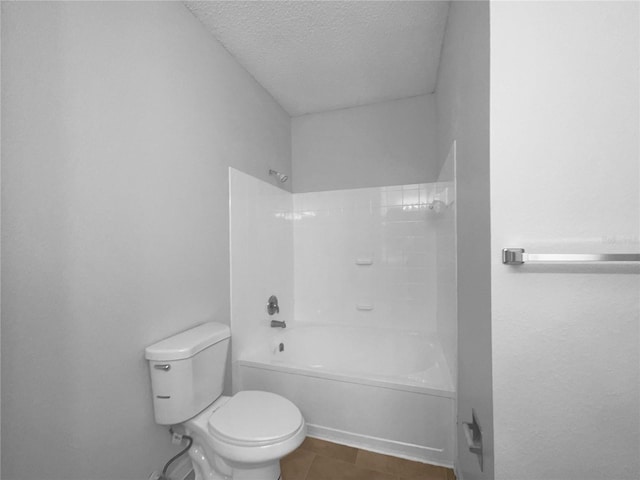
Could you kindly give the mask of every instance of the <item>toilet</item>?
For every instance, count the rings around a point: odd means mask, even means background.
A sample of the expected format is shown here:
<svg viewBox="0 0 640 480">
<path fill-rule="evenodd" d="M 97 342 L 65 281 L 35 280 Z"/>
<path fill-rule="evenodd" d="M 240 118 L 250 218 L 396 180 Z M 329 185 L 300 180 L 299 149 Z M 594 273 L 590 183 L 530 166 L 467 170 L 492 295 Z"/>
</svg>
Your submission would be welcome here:
<svg viewBox="0 0 640 480">
<path fill-rule="evenodd" d="M 189 453 L 197 480 L 277 480 L 280 476 L 280 459 L 295 450 L 303 441 L 306 435 L 306 424 L 299 409 L 290 401 L 278 395 L 262 391 L 241 391 L 230 397 L 222 395 L 231 330 L 224 324 L 209 322 L 180 333 L 147 347 L 144 352 L 150 368 L 155 420 L 157 424 L 168 425 L 183 424 L 186 434 L 194 438 Z"/>
</svg>

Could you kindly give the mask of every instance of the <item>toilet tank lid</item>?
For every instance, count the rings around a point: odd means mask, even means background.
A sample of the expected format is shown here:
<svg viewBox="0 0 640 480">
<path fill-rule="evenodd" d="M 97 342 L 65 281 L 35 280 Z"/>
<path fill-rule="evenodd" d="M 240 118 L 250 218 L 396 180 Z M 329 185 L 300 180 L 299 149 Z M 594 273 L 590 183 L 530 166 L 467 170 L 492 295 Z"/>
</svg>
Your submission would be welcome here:
<svg viewBox="0 0 640 480">
<path fill-rule="evenodd" d="M 168 361 L 186 359 L 191 357 L 208 347 L 230 337 L 230 330 L 228 326 L 217 322 L 208 322 L 182 332 L 160 341 L 150 346 L 145 349 L 145 357 L 147 360 L 162 361 Z"/>
</svg>

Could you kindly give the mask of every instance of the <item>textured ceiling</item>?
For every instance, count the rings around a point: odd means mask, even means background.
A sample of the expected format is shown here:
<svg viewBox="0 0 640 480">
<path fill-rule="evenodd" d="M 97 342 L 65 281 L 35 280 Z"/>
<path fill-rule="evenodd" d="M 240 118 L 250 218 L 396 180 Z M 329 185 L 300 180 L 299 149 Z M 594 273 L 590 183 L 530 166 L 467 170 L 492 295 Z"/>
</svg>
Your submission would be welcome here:
<svg viewBox="0 0 640 480">
<path fill-rule="evenodd" d="M 187 6 L 226 48 L 280 104 L 292 116 L 329 110 L 430 93 L 434 91 L 449 2 L 437 1 L 184 1 Z"/>
</svg>

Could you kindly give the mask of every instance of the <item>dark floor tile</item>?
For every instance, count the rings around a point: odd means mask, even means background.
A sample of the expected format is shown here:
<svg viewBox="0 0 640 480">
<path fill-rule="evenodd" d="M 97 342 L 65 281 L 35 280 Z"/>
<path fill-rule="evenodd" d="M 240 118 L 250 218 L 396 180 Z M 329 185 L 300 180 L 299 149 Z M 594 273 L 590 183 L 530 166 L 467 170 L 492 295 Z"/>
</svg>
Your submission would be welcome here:
<svg viewBox="0 0 640 480">
<path fill-rule="evenodd" d="M 306 480 L 399 480 L 396 476 L 359 467 L 351 463 L 345 462 L 334 458 L 317 455 L 312 462 L 311 467 L 307 475 Z"/>
<path fill-rule="evenodd" d="M 447 480 L 447 469 L 446 468 L 404 459 L 363 450 L 359 450 L 356 461 L 357 466 L 401 477 L 402 480 Z"/>
<path fill-rule="evenodd" d="M 299 448 L 305 450 L 307 450 L 322 456 L 334 458 L 351 463 L 355 463 L 356 458 L 358 451 L 358 449 L 351 447 L 337 444 L 315 438 L 307 437 L 303 443 Z"/>
<path fill-rule="evenodd" d="M 297 449 L 280 461 L 281 468 L 282 480 L 305 480 L 312 462 L 316 455 L 312 452 L 307 450 Z"/>
</svg>

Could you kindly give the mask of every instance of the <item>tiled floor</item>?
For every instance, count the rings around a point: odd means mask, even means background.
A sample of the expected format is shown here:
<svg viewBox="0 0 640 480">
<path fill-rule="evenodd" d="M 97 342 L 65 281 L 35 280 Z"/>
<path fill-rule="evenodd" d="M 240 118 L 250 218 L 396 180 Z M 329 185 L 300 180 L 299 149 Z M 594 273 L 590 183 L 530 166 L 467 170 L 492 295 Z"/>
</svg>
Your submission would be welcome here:
<svg viewBox="0 0 640 480">
<path fill-rule="evenodd" d="M 356 448 L 340 445 L 317 439 L 307 437 L 302 445 L 295 451 L 281 461 L 282 480 L 456 480 L 453 470 L 362 450 Z"/>
</svg>

